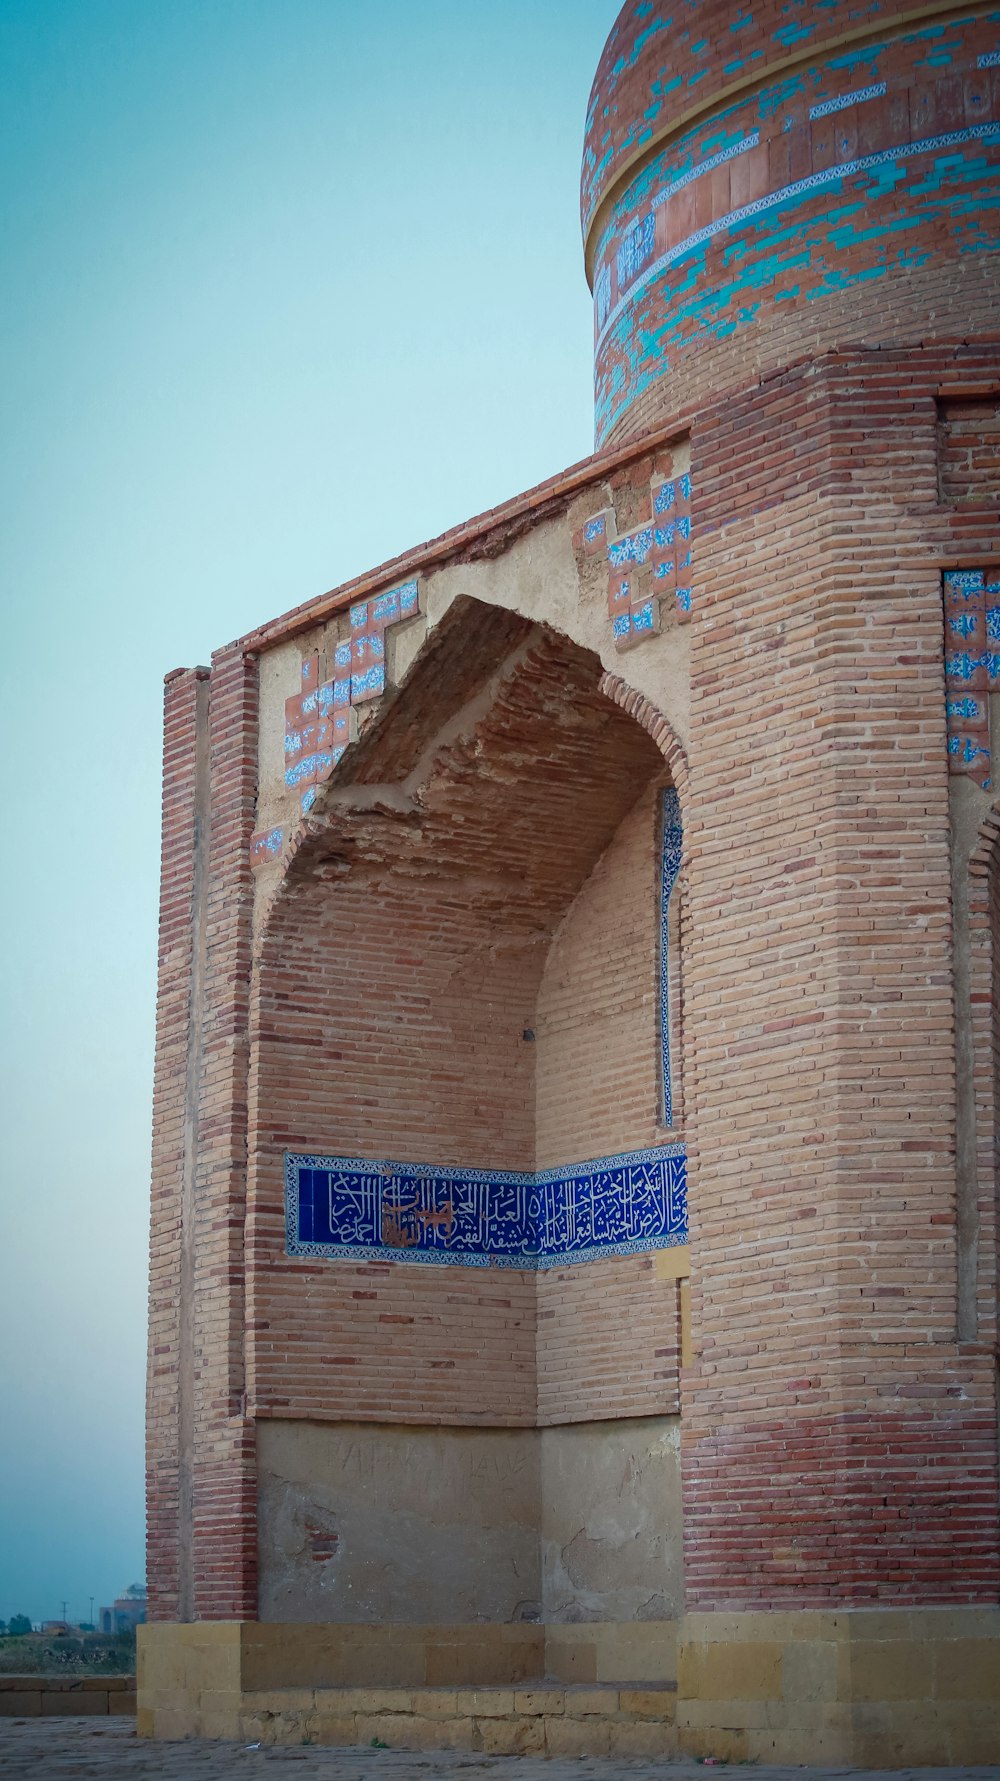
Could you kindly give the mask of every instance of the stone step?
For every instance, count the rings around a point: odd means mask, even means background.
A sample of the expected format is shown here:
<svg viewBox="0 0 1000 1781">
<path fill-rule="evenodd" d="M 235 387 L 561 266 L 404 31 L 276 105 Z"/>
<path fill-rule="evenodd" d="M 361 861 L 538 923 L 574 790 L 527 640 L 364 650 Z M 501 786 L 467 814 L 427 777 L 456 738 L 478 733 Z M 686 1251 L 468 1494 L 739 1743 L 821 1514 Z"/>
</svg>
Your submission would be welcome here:
<svg viewBox="0 0 1000 1781">
<path fill-rule="evenodd" d="M 539 1682 L 526 1687 L 440 1688 L 324 1688 L 245 1693 L 240 1702 L 239 1737 L 263 1744 L 303 1744 L 421 1750 L 450 1749 L 493 1754 L 652 1756 L 669 1757 L 678 1753 L 675 1725 L 676 1683 L 647 1683 L 580 1686 Z"/>
</svg>

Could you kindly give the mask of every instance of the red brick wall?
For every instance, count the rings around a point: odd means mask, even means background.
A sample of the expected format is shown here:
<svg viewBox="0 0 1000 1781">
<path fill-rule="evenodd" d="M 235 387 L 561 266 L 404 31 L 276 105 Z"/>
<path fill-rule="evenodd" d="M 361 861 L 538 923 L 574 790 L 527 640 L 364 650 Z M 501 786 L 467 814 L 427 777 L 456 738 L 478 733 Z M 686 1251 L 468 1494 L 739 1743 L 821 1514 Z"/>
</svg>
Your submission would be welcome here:
<svg viewBox="0 0 1000 1781">
<path fill-rule="evenodd" d="M 252 1094 L 255 1122 L 251 1311 L 254 1344 L 253 1403 L 258 1412 L 324 1419 L 358 1417 L 512 1424 L 533 1422 L 535 1399 L 535 1290 L 531 1273 L 361 1261 L 312 1263 L 284 1256 L 282 1159 L 285 1149 L 531 1170 L 534 1152 L 534 1047 L 522 1037 L 531 1024 L 542 950 L 536 940 L 508 934 L 440 882 L 337 885 L 319 878 L 304 879 L 290 891 L 271 926 L 261 957 Z"/>
<path fill-rule="evenodd" d="M 680 1329 L 677 1280 L 658 1278 L 655 1254 L 602 1259 L 538 1274 L 538 1421 L 541 1426 L 615 1418 L 670 1414 L 679 1412 Z"/>
<path fill-rule="evenodd" d="M 650 787 L 626 817 L 554 935 L 540 983 L 535 1024 L 537 1039 L 537 1167 L 545 1168 L 654 1144 L 665 1136 L 659 1124 L 659 869 L 658 852 L 659 790 Z"/>
<path fill-rule="evenodd" d="M 940 568 L 957 550 L 956 520 L 937 506 L 936 394 L 946 379 L 989 372 L 973 353 L 842 355 L 769 378 L 761 389 L 707 411 L 693 441 L 699 591 L 693 621 L 689 954 L 686 963 L 686 1018 L 697 1109 L 691 1200 L 695 1368 L 684 1388 L 686 1566 L 691 1607 L 807 1605 L 840 1601 L 990 1601 L 998 1590 L 996 1435 L 992 1366 L 984 1349 L 956 1344 L 955 1117 L 947 760 L 944 745 Z"/>
<path fill-rule="evenodd" d="M 543 1168 L 652 1145 L 664 1139 L 659 1116 L 659 786 L 650 786 L 628 814 L 553 937 L 540 984 L 536 1017 L 537 1049 L 538 1167 Z M 538 1277 L 538 1416 L 541 1424 L 673 1412 L 678 1408 L 677 1285 L 656 1277 L 653 1256 L 639 1254 L 541 1272 Z M 680 1077 L 679 1050 L 673 1060 Z"/>
<path fill-rule="evenodd" d="M 1000 505 L 1000 393 L 994 392 L 989 395 L 971 398 L 953 397 L 940 401 L 938 411 L 939 486 L 942 501 L 954 503 L 990 503 L 994 506 Z"/>
</svg>

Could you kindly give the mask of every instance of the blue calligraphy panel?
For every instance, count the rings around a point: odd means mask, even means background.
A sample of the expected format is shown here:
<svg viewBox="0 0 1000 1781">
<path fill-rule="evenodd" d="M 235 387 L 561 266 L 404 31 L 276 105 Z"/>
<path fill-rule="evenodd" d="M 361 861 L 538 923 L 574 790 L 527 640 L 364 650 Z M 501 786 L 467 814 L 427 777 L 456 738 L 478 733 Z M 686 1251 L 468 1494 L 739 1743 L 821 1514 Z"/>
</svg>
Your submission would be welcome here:
<svg viewBox="0 0 1000 1781">
<path fill-rule="evenodd" d="M 382 1259 L 481 1267 L 513 1267 L 536 1270 L 607 1255 L 620 1255 L 679 1245 L 687 1242 L 686 1159 L 683 1145 L 666 1145 L 533 1174 L 294 1154 L 285 1157 L 286 1252 L 298 1256 L 349 1258 L 363 1254 Z"/>
</svg>

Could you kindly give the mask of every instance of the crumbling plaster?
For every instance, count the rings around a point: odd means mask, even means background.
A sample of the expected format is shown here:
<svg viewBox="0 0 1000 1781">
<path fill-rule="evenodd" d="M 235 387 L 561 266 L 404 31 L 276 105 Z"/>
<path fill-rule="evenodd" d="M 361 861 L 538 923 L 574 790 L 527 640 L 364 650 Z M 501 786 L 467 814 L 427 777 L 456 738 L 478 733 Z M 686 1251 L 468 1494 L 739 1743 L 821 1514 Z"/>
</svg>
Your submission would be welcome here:
<svg viewBox="0 0 1000 1781">
<path fill-rule="evenodd" d="M 671 1619 L 681 1607 L 681 1528 L 678 1418 L 658 1417 L 543 1429 L 480 1429 L 352 1423 L 325 1425 L 279 1420 L 258 1422 L 260 1615 L 262 1621 L 456 1623 L 533 1621 L 570 1624 Z"/>
<path fill-rule="evenodd" d="M 601 577 L 580 576 L 571 541 L 574 524 L 607 498 L 599 486 L 580 495 L 567 514 L 541 519 L 495 555 L 449 564 L 421 577 L 421 616 L 387 632 L 387 680 L 391 688 L 405 684 L 425 644 L 458 598 L 471 598 L 549 626 L 595 654 L 606 671 L 622 676 L 667 716 L 682 745 L 687 745 L 689 726 L 689 632 L 676 624 L 624 656 L 615 650 Z M 298 796 L 284 784 L 284 703 L 299 690 L 302 656 L 347 634 L 347 611 L 312 630 L 262 652 L 259 669 L 259 776 L 256 830 L 281 827 L 288 836 L 299 824 Z M 280 856 L 255 871 L 254 933 L 259 935 L 266 912 L 285 868 Z M 379 721 L 379 702 L 354 716 L 361 731 Z"/>
</svg>

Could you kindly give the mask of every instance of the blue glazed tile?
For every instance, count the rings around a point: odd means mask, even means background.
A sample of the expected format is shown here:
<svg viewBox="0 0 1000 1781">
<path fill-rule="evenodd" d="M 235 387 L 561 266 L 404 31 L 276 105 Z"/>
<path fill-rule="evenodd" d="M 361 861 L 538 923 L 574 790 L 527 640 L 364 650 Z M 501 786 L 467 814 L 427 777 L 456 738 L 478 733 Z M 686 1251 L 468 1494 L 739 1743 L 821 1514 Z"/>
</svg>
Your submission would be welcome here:
<svg viewBox="0 0 1000 1781">
<path fill-rule="evenodd" d="M 285 1160 L 286 1247 L 289 1254 L 335 1259 L 366 1254 L 375 1258 L 472 1267 L 514 1267 L 533 1271 L 609 1255 L 621 1255 L 674 1246 L 687 1241 L 686 1158 L 682 1145 L 666 1145 L 531 1174 L 350 1158 L 287 1154 Z"/>
<path fill-rule="evenodd" d="M 948 680 L 958 685 L 971 682 L 977 670 L 986 664 L 986 658 L 982 656 L 973 656 L 965 651 L 946 657 L 946 673 Z"/>
<path fill-rule="evenodd" d="M 653 255 L 655 240 L 655 216 L 650 213 L 635 223 L 623 240 L 617 255 L 618 288 L 622 292 L 634 280 Z"/>
<path fill-rule="evenodd" d="M 951 571 L 945 573 L 944 580 L 946 598 L 949 594 L 970 598 L 984 591 L 985 585 L 985 575 L 983 571 Z"/>
<path fill-rule="evenodd" d="M 627 563 L 644 564 L 653 546 L 654 532 L 652 527 L 645 527 L 608 545 L 608 560 L 611 568 L 623 568 Z"/>
<path fill-rule="evenodd" d="M 1000 141 L 1000 122 L 988 121 L 936 136 L 913 141 L 834 165 L 787 185 L 715 219 L 672 247 L 654 260 L 644 261 L 634 276 L 636 283 L 619 297 L 597 334 L 596 349 L 598 353 L 621 314 L 633 306 L 650 283 L 717 235 L 732 230 L 772 209 L 788 206 L 802 198 L 870 170 L 898 165 L 928 154 L 942 155 L 971 143 L 991 143 Z"/>
<path fill-rule="evenodd" d="M 357 673 L 352 676 L 351 686 L 352 700 L 361 700 L 378 696 L 384 691 L 385 683 L 384 663 L 378 663 L 362 673 Z"/>
<path fill-rule="evenodd" d="M 975 615 L 968 613 L 960 613 L 948 619 L 948 627 L 951 632 L 963 639 L 975 634 L 979 622 Z"/>
<path fill-rule="evenodd" d="M 602 326 L 610 310 L 612 298 L 611 273 L 609 265 L 603 265 L 599 270 L 595 284 L 594 294 L 598 328 Z"/>
</svg>

